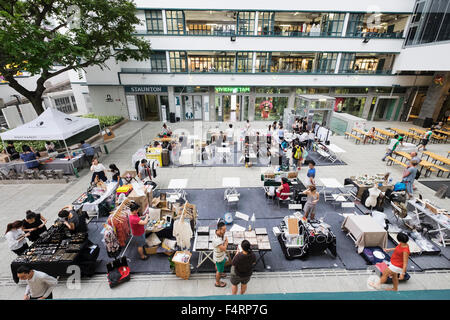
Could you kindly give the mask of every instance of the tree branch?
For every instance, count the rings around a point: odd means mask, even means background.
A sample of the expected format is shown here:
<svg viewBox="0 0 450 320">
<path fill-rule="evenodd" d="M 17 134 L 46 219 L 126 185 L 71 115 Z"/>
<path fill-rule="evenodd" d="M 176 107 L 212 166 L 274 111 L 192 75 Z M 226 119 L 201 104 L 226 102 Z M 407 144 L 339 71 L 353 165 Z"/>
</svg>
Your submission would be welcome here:
<svg viewBox="0 0 450 320">
<path fill-rule="evenodd" d="M 50 1 L 52 2 L 47 3 L 39 14 L 35 22 L 36 27 L 37 26 L 40 26 L 42 22 L 42 20 L 44 20 L 47 13 L 52 9 L 54 1 Z"/>
</svg>

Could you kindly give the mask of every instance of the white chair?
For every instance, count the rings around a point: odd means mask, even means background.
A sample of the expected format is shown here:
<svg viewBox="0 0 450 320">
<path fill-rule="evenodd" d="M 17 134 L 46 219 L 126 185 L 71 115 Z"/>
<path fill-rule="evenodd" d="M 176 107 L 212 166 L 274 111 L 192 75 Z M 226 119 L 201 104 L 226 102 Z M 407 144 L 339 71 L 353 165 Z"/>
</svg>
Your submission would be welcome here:
<svg viewBox="0 0 450 320">
<path fill-rule="evenodd" d="M 342 202 L 341 206 L 342 208 L 342 213 L 346 213 L 344 211 L 344 209 L 353 208 L 353 211 L 350 213 L 355 213 L 355 203 L 353 202 Z"/>
<path fill-rule="evenodd" d="M 239 202 L 239 194 L 231 194 L 226 196 L 227 206 L 228 207 L 233 206 L 231 205 L 236 205 L 236 208 Z"/>
</svg>

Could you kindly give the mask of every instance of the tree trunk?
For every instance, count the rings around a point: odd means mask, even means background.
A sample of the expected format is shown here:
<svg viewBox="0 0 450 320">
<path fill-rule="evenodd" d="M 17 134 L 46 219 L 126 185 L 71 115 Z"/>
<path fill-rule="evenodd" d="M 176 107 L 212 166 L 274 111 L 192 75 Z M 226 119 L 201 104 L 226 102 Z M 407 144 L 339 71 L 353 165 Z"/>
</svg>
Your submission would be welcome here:
<svg viewBox="0 0 450 320">
<path fill-rule="evenodd" d="M 43 111 L 44 113 L 43 102 L 41 96 L 38 96 L 38 98 L 35 94 L 32 100 L 29 99 L 35 110 L 38 115 L 40 115 Z"/>
<path fill-rule="evenodd" d="M 45 89 L 44 84 L 45 78 L 41 77 L 37 80 L 37 86 L 35 91 L 29 91 L 15 80 L 13 76 L 5 76 L 5 80 L 9 81 L 8 85 L 29 100 L 35 109 L 36 112 L 39 116 L 44 110 L 42 100 L 42 96 Z"/>
</svg>

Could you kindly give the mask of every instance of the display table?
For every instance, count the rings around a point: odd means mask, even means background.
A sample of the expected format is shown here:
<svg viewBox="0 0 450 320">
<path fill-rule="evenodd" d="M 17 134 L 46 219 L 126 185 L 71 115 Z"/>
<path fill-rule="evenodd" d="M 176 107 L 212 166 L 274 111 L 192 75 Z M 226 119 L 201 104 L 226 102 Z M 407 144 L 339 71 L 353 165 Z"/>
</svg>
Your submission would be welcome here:
<svg viewBox="0 0 450 320">
<path fill-rule="evenodd" d="M 358 253 L 361 253 L 365 247 L 377 247 L 386 248 L 388 236 L 386 231 L 370 216 L 362 215 L 348 215 L 345 219 L 342 225 L 342 229 L 355 241 L 355 244 L 358 248 Z"/>
<path fill-rule="evenodd" d="M 42 170 L 62 170 L 64 174 L 69 175 L 74 175 L 74 168 L 81 169 L 85 161 L 85 157 L 83 153 L 74 157 L 71 159 L 61 159 L 57 158 L 49 162 L 41 162 L 45 159 L 40 158 L 36 159 L 41 163 Z M 20 160 L 16 160 L 6 163 L 0 163 L 0 168 L 15 169 L 17 173 L 23 173 L 27 168 L 24 162 Z"/>
<path fill-rule="evenodd" d="M 120 183 L 116 182 L 109 182 L 105 185 L 107 185 L 107 190 L 96 200 L 92 202 L 88 202 L 78 203 L 74 202 L 73 205 L 74 210 L 77 210 L 81 208 L 81 210 L 86 212 L 89 213 L 94 213 L 97 215 L 97 219 L 98 219 L 99 213 L 99 205 L 109 198 L 109 197 L 114 196 L 112 203 L 115 203 L 115 197 L 116 191 Z"/>
<path fill-rule="evenodd" d="M 362 195 L 364 192 L 364 191 L 369 189 L 373 187 L 375 185 L 373 184 L 368 185 L 366 184 L 360 184 L 354 181 L 353 180 L 353 184 L 357 187 L 357 192 L 356 197 L 359 199 L 361 199 Z M 383 183 L 383 185 L 378 187 L 382 192 L 386 192 L 389 189 L 393 190 L 394 188 L 394 186 L 392 185 Z"/>
<path fill-rule="evenodd" d="M 70 234 L 66 232 L 67 228 L 63 225 L 58 227 L 53 226 L 49 228 L 46 234 L 42 234 L 40 238 L 22 255 L 16 258 L 11 264 L 11 270 L 14 281 L 18 284 L 19 280 L 17 274 L 17 270 L 21 265 L 26 265 L 35 270 L 44 272 L 54 277 L 66 275 L 68 266 L 78 265 L 80 261 L 80 255 L 84 248 L 89 245 L 87 233 Z M 28 255 L 27 252 L 32 252 L 32 255 Z"/>
<path fill-rule="evenodd" d="M 420 221 L 420 217 L 426 217 L 430 219 L 434 224 L 434 229 L 428 231 L 428 233 L 437 233 L 440 241 L 440 245 L 446 246 L 450 245 L 450 218 L 449 218 L 443 214 L 439 213 L 434 213 L 428 208 L 426 208 L 424 204 L 420 203 L 416 203 L 416 200 L 408 200 L 407 205 L 407 209 L 413 211 L 416 215 Z"/>
<path fill-rule="evenodd" d="M 254 265 L 261 261 L 265 269 L 270 269 L 270 266 L 266 265 L 264 257 L 268 252 L 272 251 L 266 229 L 264 228 L 256 228 L 255 231 L 249 231 L 228 232 L 224 235 L 227 236 L 229 241 L 227 249 L 227 254 L 232 255 L 236 254 L 237 246 L 245 239 L 250 242 L 253 252 L 258 252 L 259 257 Z M 197 268 L 199 268 L 205 261 L 210 260 L 214 265 L 212 239 L 216 230 L 209 230 L 209 227 L 201 227 L 195 232 L 193 251 L 199 253 Z M 206 230 L 199 231 L 202 228 Z"/>
</svg>

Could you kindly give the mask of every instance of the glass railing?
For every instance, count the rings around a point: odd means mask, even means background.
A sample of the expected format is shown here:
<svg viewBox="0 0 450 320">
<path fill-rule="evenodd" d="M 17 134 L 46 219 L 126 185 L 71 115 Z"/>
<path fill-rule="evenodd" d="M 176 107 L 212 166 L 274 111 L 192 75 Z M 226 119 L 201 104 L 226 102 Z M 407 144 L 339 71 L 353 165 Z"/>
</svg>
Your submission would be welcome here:
<svg viewBox="0 0 450 320">
<path fill-rule="evenodd" d="M 280 70 L 269 72 L 260 71 L 256 70 L 255 73 L 252 73 L 252 71 L 240 70 L 237 71 L 233 68 L 224 68 L 218 69 L 212 68 L 210 69 L 194 69 L 183 71 L 173 71 L 170 73 L 199 73 L 197 74 L 208 73 L 213 74 L 230 73 L 254 74 L 264 75 L 265 74 L 269 75 L 280 74 L 293 74 L 316 75 L 331 75 L 335 74 L 333 70 L 316 70 L 314 71 L 310 70 L 306 71 L 300 70 Z M 356 75 L 389 75 L 393 72 L 390 70 L 340 70 L 337 75 L 347 74 Z M 167 73 L 167 69 L 133 68 L 121 68 L 121 73 Z"/>
<path fill-rule="evenodd" d="M 346 35 L 347 37 L 362 38 L 367 38 L 390 39 L 388 38 L 395 39 L 402 39 L 403 37 L 403 31 L 399 32 L 387 33 L 365 32 L 367 33 L 356 32 L 358 33 L 350 33 Z"/>
</svg>

